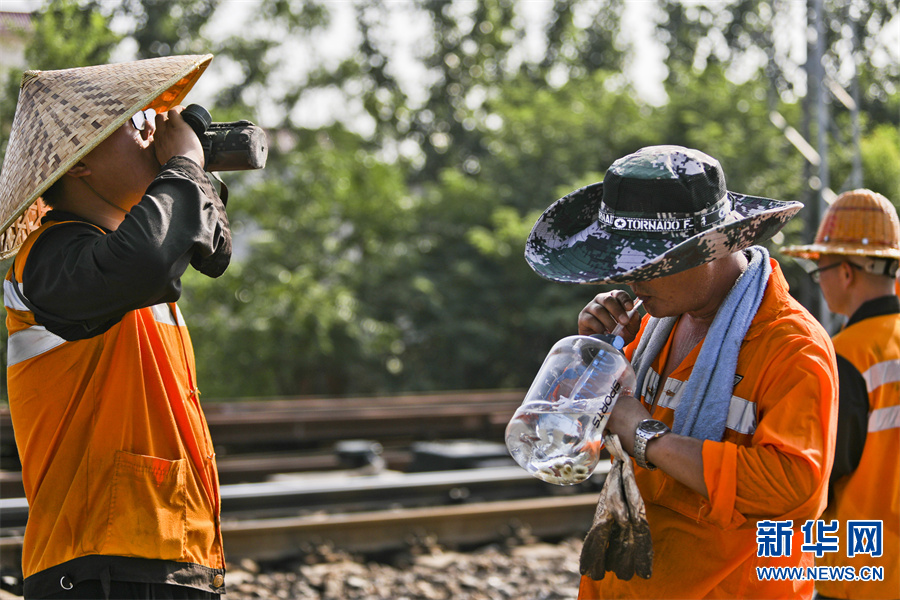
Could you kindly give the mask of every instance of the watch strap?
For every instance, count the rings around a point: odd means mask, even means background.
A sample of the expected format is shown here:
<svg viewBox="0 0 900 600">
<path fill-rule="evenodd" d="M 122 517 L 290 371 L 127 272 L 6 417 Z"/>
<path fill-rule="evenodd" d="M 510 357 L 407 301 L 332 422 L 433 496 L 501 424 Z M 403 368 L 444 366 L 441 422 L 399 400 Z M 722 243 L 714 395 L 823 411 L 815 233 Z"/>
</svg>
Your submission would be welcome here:
<svg viewBox="0 0 900 600">
<path fill-rule="evenodd" d="M 638 465 L 643 468 L 649 470 L 657 470 L 656 466 L 646 460 L 646 450 L 648 442 L 672 431 L 666 425 L 659 421 L 652 419 L 644 419 L 635 431 L 634 450 L 634 457 Z M 655 431 L 651 431 L 643 428 L 643 425 L 648 422 L 653 422 L 661 427 Z"/>
</svg>

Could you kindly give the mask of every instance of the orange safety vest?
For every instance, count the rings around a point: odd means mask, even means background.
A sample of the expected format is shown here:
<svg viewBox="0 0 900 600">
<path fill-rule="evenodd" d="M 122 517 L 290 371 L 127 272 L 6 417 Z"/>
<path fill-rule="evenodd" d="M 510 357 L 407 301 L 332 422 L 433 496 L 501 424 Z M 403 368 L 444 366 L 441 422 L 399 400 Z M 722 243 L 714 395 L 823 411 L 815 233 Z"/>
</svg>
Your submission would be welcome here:
<svg viewBox="0 0 900 600">
<path fill-rule="evenodd" d="M 862 455 L 855 471 L 837 481 L 834 487 L 834 497 L 821 518 L 825 523 L 837 520 L 840 551 L 827 553 L 816 560 L 817 565 L 829 567 L 852 567 L 858 579 L 822 581 L 816 584 L 817 591 L 828 597 L 863 599 L 900 599 L 900 313 L 865 318 L 851 325 L 834 336 L 833 341 L 837 353 L 847 359 L 862 375 L 868 392 L 869 404 L 868 426 Z M 879 558 L 867 553 L 856 553 L 850 558 L 848 521 L 882 521 L 882 554 Z M 883 581 L 871 580 L 874 574 L 868 567 L 882 567 Z"/>
<path fill-rule="evenodd" d="M 225 564 L 219 520 L 220 500 L 216 463 L 208 427 L 199 403 L 193 349 L 180 311 L 175 303 L 151 306 L 129 312 L 108 331 L 87 339 L 67 341 L 37 324 L 26 303 L 21 300 L 23 274 L 29 252 L 40 235 L 58 223 L 48 223 L 29 235 L 3 282 L 9 337 L 7 370 L 10 411 L 22 466 L 22 479 L 30 510 L 23 543 L 23 569 L 27 594 L 30 581 L 60 579 L 64 589 L 96 572 L 98 564 L 112 564 L 112 578 L 128 581 L 159 581 L 223 593 Z"/>
<path fill-rule="evenodd" d="M 777 262 L 771 259 L 772 271 L 762 302 L 742 343 L 723 441 L 704 441 L 702 449 L 704 478 L 709 494 L 709 500 L 660 470 L 651 471 L 635 467 L 636 479 L 645 503 L 654 551 L 651 578 L 622 581 L 609 571 L 601 582 L 582 576 L 578 599 L 615 598 L 810 598 L 814 590 L 813 581 L 760 578 L 756 567 L 814 567 L 814 555 L 799 550 L 804 541 L 800 529 L 806 520 L 818 518 L 827 503 L 827 486 L 835 448 L 837 408 L 837 366 L 831 340 L 818 322 L 788 294 L 788 286 Z M 699 343 L 664 382 L 659 379 L 671 348 L 672 335 L 654 362 L 641 391 L 642 399 L 653 397 L 660 385 L 664 386 L 652 416 L 672 426 L 681 395 L 700 352 Z M 781 555 L 758 556 L 758 521 L 791 521 L 791 539 Z M 630 356 L 648 323 L 646 317 L 637 338 L 625 352 Z"/>
</svg>

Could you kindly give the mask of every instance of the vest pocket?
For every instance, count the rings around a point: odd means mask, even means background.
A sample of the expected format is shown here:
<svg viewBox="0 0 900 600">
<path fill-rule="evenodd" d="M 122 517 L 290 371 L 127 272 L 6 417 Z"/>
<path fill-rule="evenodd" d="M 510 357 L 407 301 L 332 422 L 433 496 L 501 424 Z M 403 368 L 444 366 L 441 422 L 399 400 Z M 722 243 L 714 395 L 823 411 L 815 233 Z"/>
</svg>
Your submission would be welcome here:
<svg viewBox="0 0 900 600">
<path fill-rule="evenodd" d="M 132 556 L 170 560 L 177 560 L 183 556 L 186 514 L 186 505 L 184 483 L 186 459 L 172 461 L 159 458 L 117 451 L 110 503 L 106 540 L 102 552 L 107 555 Z"/>
</svg>

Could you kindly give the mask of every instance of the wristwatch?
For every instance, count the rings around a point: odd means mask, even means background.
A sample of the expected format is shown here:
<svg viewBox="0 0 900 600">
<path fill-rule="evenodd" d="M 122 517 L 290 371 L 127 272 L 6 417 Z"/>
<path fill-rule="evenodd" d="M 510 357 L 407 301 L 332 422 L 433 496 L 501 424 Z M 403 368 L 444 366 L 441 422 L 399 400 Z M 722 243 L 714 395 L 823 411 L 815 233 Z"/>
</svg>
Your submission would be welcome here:
<svg viewBox="0 0 900 600">
<path fill-rule="evenodd" d="M 634 448 L 634 457 L 638 465 L 643 468 L 650 470 L 654 470 L 658 467 L 646 461 L 646 449 L 648 442 L 670 432 L 670 428 L 661 421 L 653 419 L 644 419 L 638 426 L 635 433 Z"/>
</svg>

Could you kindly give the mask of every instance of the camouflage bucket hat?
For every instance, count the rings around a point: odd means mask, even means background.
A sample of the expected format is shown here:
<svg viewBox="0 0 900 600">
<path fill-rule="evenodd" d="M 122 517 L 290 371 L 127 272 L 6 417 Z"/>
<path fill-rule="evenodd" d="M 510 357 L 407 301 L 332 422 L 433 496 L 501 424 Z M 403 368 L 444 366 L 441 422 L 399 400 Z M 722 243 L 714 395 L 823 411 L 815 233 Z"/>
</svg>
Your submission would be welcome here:
<svg viewBox="0 0 900 600">
<path fill-rule="evenodd" d="M 801 208 L 802 204 L 733 193 L 726 189 L 723 170 L 717 160 L 699 151 L 678 146 L 654 146 L 645 148 L 612 163 L 603 181 L 578 189 L 553 203 L 538 219 L 527 239 L 525 257 L 532 269 L 543 277 L 554 281 L 582 283 L 626 283 L 653 279 L 683 271 L 738 251 L 771 237 Z"/>
<path fill-rule="evenodd" d="M 114 64 L 45 71 L 26 71 L 22 78 L 16 110 L 0 177 L 0 261 L 13 257 L 29 233 L 37 228 L 46 209 L 39 197 L 74 165 L 140 110 L 153 108 L 159 114 L 179 104 L 206 69 L 213 57 L 208 54 L 166 57 Z"/>
</svg>

